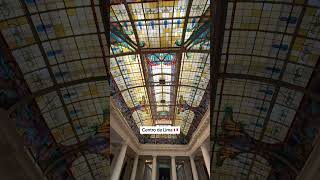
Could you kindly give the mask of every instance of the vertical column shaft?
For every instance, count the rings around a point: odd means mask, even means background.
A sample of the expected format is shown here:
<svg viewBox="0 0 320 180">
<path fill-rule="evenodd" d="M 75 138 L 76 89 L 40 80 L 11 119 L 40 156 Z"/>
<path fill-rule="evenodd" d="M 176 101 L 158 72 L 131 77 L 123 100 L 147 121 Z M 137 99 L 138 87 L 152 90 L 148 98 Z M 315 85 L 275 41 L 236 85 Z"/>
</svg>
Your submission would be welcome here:
<svg viewBox="0 0 320 180">
<path fill-rule="evenodd" d="M 123 164 L 124 159 L 125 157 L 127 146 L 127 144 L 123 144 L 120 151 L 119 155 L 118 155 L 114 169 L 112 173 L 111 180 L 119 180 Z"/>
<path fill-rule="evenodd" d="M 206 168 L 209 176 L 210 178 L 210 156 L 207 148 L 203 143 L 201 146 L 201 149 L 205 163 Z"/>
<path fill-rule="evenodd" d="M 190 162 L 192 171 L 193 179 L 194 180 L 199 180 L 197 171 L 196 166 L 194 160 L 194 159 L 191 155 L 190 158 Z"/>
<path fill-rule="evenodd" d="M 171 158 L 171 174 L 172 180 L 177 180 L 176 164 L 175 158 L 173 155 Z"/>
<path fill-rule="evenodd" d="M 137 154 L 134 160 L 133 167 L 131 174 L 130 180 L 135 180 L 137 169 L 139 156 Z"/>
<path fill-rule="evenodd" d="M 152 180 L 156 180 L 157 178 L 156 179 L 157 171 L 157 157 L 155 156 L 153 156 L 152 167 Z"/>
</svg>

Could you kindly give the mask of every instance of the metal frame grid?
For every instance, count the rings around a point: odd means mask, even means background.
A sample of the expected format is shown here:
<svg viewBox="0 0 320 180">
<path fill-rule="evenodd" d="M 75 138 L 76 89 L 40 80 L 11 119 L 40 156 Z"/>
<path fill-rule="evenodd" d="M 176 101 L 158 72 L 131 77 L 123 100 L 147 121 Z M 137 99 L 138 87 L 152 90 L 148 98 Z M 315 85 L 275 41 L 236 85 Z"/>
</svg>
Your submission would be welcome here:
<svg viewBox="0 0 320 180">
<path fill-rule="evenodd" d="M 208 87 L 210 61 L 208 48 L 210 41 L 207 35 L 210 30 L 208 26 L 204 26 L 204 20 L 210 16 L 209 11 L 209 1 L 200 1 L 175 0 L 171 1 L 150 1 L 146 2 L 134 1 L 111 1 L 111 22 L 114 28 L 111 32 L 111 73 L 114 80 L 119 91 L 113 93 L 121 93 L 124 101 L 130 110 L 133 120 L 128 120 L 130 124 L 134 123 L 138 127 L 142 125 L 161 125 L 166 124 L 182 126 L 183 135 L 179 136 L 173 135 L 160 135 L 144 136 L 142 143 L 173 143 L 184 144 L 188 142 L 188 136 L 191 136 L 197 125 L 192 121 L 199 121 L 204 114 L 205 108 L 200 107 L 200 104 Z M 203 35 L 201 40 L 207 43 L 200 42 L 196 35 Z M 139 136 L 138 128 L 134 128 L 134 132 Z M 120 107 L 125 114 L 128 109 Z M 115 101 L 121 101 L 118 97 L 116 96 Z M 200 115 L 194 115 L 195 112 Z"/>
<path fill-rule="evenodd" d="M 215 93 L 211 99 L 211 103 L 215 105 L 211 107 L 212 146 L 212 178 L 217 179 L 269 179 L 274 171 L 281 171 L 276 169 L 272 160 L 268 159 L 269 155 L 266 147 L 280 147 L 286 143 L 291 128 L 301 103 L 304 96 L 312 97 L 319 102 L 319 96 L 308 91 L 308 85 L 313 73 L 318 71 L 320 32 L 318 19 L 320 3 L 315 1 L 283 1 L 259 1 L 232 0 L 228 1 L 214 1 L 213 13 L 216 17 L 214 25 L 215 29 L 212 40 L 214 47 L 212 55 L 214 64 L 211 68 L 211 73 L 214 80 L 212 86 Z M 284 159 L 280 160 L 293 171 L 294 176 L 299 172 L 298 168 Z M 234 137 L 234 142 L 229 138 Z M 218 159 L 223 159 L 222 164 Z M 236 138 L 239 138 L 236 144 Z"/>
<path fill-rule="evenodd" d="M 108 81 L 109 77 L 108 73 L 109 69 L 107 59 L 109 53 L 108 49 L 109 37 L 109 28 L 105 29 L 105 19 L 102 15 L 102 10 L 108 8 L 108 2 L 95 0 L 70 1 L 66 0 L 44 1 L 5 0 L 1 3 L 0 16 L 0 31 L 5 40 L 10 52 L 18 64 L 31 91 L 32 95 L 23 98 L 8 110 L 12 112 L 21 105 L 35 99 L 44 119 L 57 143 L 66 149 L 80 146 L 98 133 L 100 127 L 108 120 L 104 114 L 109 107 L 110 90 Z M 75 150 L 76 156 L 81 155 L 84 165 L 87 170 L 83 176 L 75 176 L 83 170 L 71 165 L 70 169 L 76 179 L 100 179 L 108 176 L 109 167 L 108 161 L 100 154 L 90 154 L 86 148 L 81 150 Z"/>
<path fill-rule="evenodd" d="M 210 111 L 213 147 L 213 165 L 219 148 L 228 146 L 221 135 L 227 108 L 232 107 L 232 118 L 235 123 L 242 124 L 244 132 L 255 141 L 261 142 L 256 148 L 255 154 L 242 151 L 235 153 L 235 159 L 227 159 L 220 168 L 214 167 L 212 176 L 216 179 L 236 179 L 240 176 L 247 179 L 267 179 L 274 170 L 262 154 L 264 145 L 282 144 L 286 141 L 303 97 L 311 97 L 320 102 L 320 96 L 309 91 L 309 83 L 313 73 L 318 71 L 320 25 L 319 18 L 319 4 L 314 0 L 253 1 L 245 0 L 215 1 L 210 3 L 202 1 L 171 1 L 165 2 L 151 1 L 145 2 L 127 1 L 120 5 L 121 1 L 112 1 L 112 6 L 119 8 L 111 9 L 110 16 L 113 25 L 109 31 L 108 20 L 105 16 L 109 10 L 104 3 L 92 0 L 74 1 L 61 0 L 46 2 L 7 0 L 2 5 L 0 16 L 0 30 L 7 43 L 10 52 L 16 60 L 33 94 L 23 98 L 8 110 L 12 112 L 23 103 L 29 102 L 35 98 L 46 122 L 57 142 L 64 145 L 77 145 L 96 131 L 93 129 L 104 122 L 103 111 L 108 108 L 109 92 L 107 80 L 109 68 L 106 58 L 111 54 L 110 71 L 119 91 L 113 93 L 120 94 L 130 111 L 136 127 L 140 124 L 154 124 L 159 103 L 153 90 L 160 89 L 162 96 L 171 99 L 166 106 L 174 112 L 171 123 L 183 125 L 184 137 L 152 137 L 152 140 L 143 143 L 187 143 L 208 104 L 205 100 L 209 91 L 217 92 L 210 97 L 211 102 Z M 70 169 L 77 178 L 98 179 L 107 175 L 104 158 L 81 151 L 80 163 L 74 163 Z M 146 60 L 147 56 L 156 54 L 175 54 L 176 62 L 174 66 L 175 70 L 166 75 L 160 67 L 160 74 L 171 80 L 164 84 L 150 81 L 155 80 Z M 77 167 L 82 162 L 87 170 L 87 174 L 79 175 L 82 169 Z M 214 21 L 208 23 L 212 13 Z M 155 12 L 146 15 L 146 11 Z M 110 40 L 112 47 L 107 47 Z"/>
</svg>

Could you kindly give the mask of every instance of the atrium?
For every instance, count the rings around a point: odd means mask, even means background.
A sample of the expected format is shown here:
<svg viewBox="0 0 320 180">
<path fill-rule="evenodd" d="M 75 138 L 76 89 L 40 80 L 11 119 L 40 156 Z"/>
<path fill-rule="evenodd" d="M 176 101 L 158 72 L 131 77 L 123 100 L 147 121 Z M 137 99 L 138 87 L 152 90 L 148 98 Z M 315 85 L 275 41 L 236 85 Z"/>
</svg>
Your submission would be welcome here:
<svg viewBox="0 0 320 180">
<path fill-rule="evenodd" d="M 307 180 L 318 179 L 320 163 L 320 61 L 320 0 L 0 0 L 0 133 L 1 137 L 0 180 L 107 180 Z M 151 127 L 163 128 L 163 134 L 154 134 Z"/>
</svg>

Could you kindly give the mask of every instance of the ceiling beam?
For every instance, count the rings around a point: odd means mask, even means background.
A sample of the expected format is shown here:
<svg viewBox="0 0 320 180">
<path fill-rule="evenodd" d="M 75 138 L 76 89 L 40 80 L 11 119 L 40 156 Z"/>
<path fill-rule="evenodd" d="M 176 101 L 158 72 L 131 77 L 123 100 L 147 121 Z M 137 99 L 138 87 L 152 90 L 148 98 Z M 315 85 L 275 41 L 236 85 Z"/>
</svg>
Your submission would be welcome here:
<svg viewBox="0 0 320 180">
<path fill-rule="evenodd" d="M 210 42 L 210 86 L 211 91 L 210 102 L 210 122 L 211 126 L 210 133 L 210 141 L 212 145 L 211 156 L 211 165 L 213 161 L 215 145 L 217 141 L 218 136 L 217 132 L 218 126 L 218 118 L 214 122 L 214 109 L 216 100 L 216 96 L 218 88 L 219 70 L 220 72 L 221 57 L 224 38 L 226 18 L 228 5 L 226 0 L 210 0 L 210 13 L 212 17 L 213 21 L 211 21 Z M 212 170 L 211 171 L 211 177 L 213 177 Z"/>
<path fill-rule="evenodd" d="M 177 53 L 182 52 L 199 53 L 208 53 L 211 51 L 209 50 L 205 50 L 187 49 L 183 47 L 179 48 L 169 48 L 161 49 L 163 48 L 151 49 L 152 48 L 146 49 L 142 49 L 138 52 L 127 52 L 119 54 L 115 54 L 109 56 L 111 57 L 116 57 L 130 55 L 143 54 L 147 54 L 164 53 Z"/>
<path fill-rule="evenodd" d="M 219 73 L 218 76 L 221 79 L 232 79 L 249 80 L 256 81 L 264 83 L 282 87 L 300 92 L 305 94 L 305 95 L 310 97 L 314 99 L 315 100 L 320 102 L 320 95 L 316 93 L 314 93 L 307 89 L 303 87 L 292 84 L 289 83 L 278 79 L 266 78 L 266 77 L 250 75 L 246 74 L 226 73 Z"/>
<path fill-rule="evenodd" d="M 138 44 L 137 48 L 137 54 L 139 54 L 140 58 L 140 62 L 142 66 L 142 72 L 144 77 L 145 85 L 148 97 L 149 103 L 150 105 L 152 101 L 152 99 L 151 92 L 149 84 L 149 79 L 147 72 L 149 72 L 147 68 L 146 62 L 144 61 L 144 57 L 141 53 L 141 49 L 143 49 L 139 46 L 140 42 L 139 37 L 137 32 L 133 17 L 132 16 L 131 12 L 128 5 L 126 1 L 124 1 L 124 5 L 128 14 L 129 19 L 132 26 L 132 27 L 137 44 Z M 153 122 L 154 123 L 155 121 L 153 117 L 154 113 L 152 109 L 150 109 Z M 138 115 L 140 119 L 141 123 L 142 124 L 143 124 L 142 119 L 141 121 L 140 115 Z M 130 92 L 129 94 L 131 94 Z"/>
<path fill-rule="evenodd" d="M 179 50 L 176 55 L 177 60 L 176 67 L 176 73 L 174 77 L 175 84 L 174 85 L 173 104 L 174 102 L 173 110 L 173 114 L 172 125 L 176 125 L 175 122 L 176 118 L 177 100 L 178 91 L 180 75 L 181 71 L 181 66 L 183 58 L 183 52 L 187 49 L 185 48 L 184 47 L 186 30 L 187 28 L 189 16 L 191 9 L 193 1 L 194 0 L 189 0 L 188 3 L 187 9 L 184 21 L 182 36 L 181 43 L 182 44 Z M 185 96 L 184 98 L 186 98 Z M 183 132 L 183 129 L 182 130 Z M 178 138 L 178 135 L 177 136 Z"/>
<path fill-rule="evenodd" d="M 8 111 L 11 113 L 18 107 L 21 105 L 26 104 L 32 101 L 37 97 L 42 96 L 49 93 L 54 92 L 62 88 L 66 88 L 70 86 L 78 85 L 78 84 L 94 82 L 102 81 L 106 81 L 110 78 L 107 76 L 95 76 L 97 77 L 92 77 L 81 79 L 75 80 L 57 84 L 47 88 L 42 89 L 31 94 L 27 95 L 20 99 L 15 104 L 10 107 Z"/>
<path fill-rule="evenodd" d="M 110 70 L 109 66 L 108 65 L 109 63 L 107 62 L 106 53 L 103 43 L 102 38 L 102 34 L 101 34 L 98 20 L 96 11 L 96 7 L 94 1 L 95 0 L 91 0 L 91 9 L 93 14 L 94 20 L 96 27 L 99 43 L 102 55 L 103 55 L 103 61 L 107 75 Z M 109 49 L 106 50 L 109 51 Z"/>
</svg>

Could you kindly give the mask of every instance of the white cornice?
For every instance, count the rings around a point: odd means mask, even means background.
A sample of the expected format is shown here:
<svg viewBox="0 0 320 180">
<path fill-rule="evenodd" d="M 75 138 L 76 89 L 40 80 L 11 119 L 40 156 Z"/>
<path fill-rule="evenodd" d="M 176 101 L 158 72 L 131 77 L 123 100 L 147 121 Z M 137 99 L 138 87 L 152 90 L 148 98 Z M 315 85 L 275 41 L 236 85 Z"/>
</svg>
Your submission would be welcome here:
<svg viewBox="0 0 320 180">
<path fill-rule="evenodd" d="M 206 112 L 196 131 L 194 132 L 189 144 L 185 145 L 161 144 L 140 144 L 136 136 L 131 129 L 122 115 L 116 107 L 112 99 L 111 101 L 111 118 L 110 122 L 111 126 L 121 137 L 137 154 L 142 155 L 170 156 L 174 155 L 175 156 L 188 156 L 192 155 L 209 136 L 210 132 L 209 117 L 209 111 Z"/>
<path fill-rule="evenodd" d="M 139 152 L 139 144 L 138 140 L 136 136 L 133 132 L 130 127 L 125 120 L 121 113 L 122 112 L 119 112 L 118 108 L 115 107 L 113 100 L 110 101 L 111 107 L 110 118 L 110 125 L 121 137 L 135 152 Z"/>
</svg>

